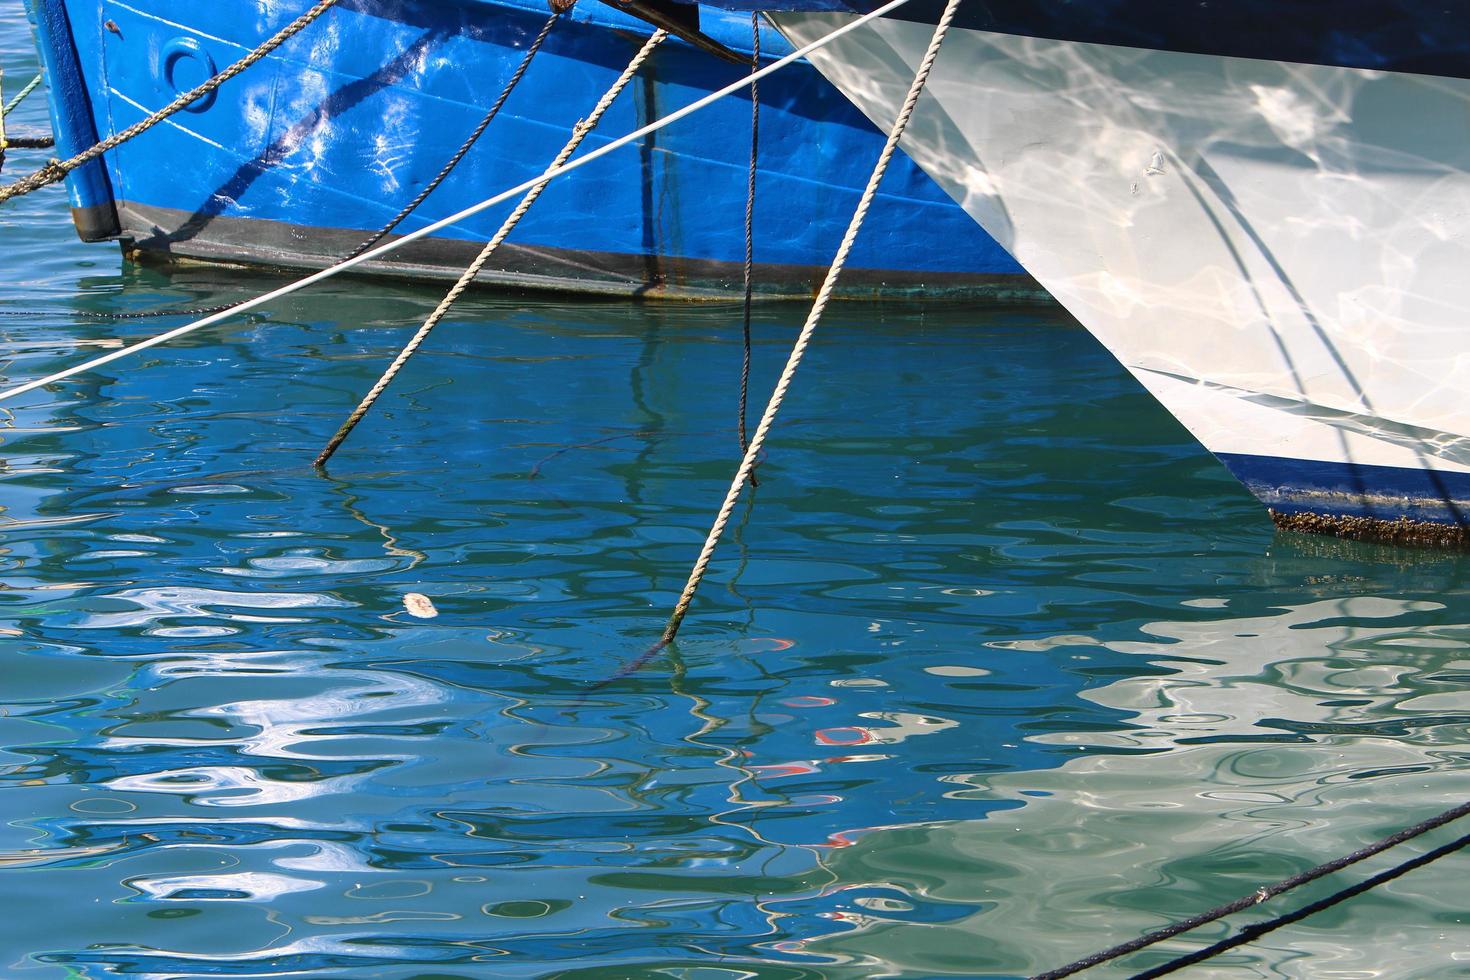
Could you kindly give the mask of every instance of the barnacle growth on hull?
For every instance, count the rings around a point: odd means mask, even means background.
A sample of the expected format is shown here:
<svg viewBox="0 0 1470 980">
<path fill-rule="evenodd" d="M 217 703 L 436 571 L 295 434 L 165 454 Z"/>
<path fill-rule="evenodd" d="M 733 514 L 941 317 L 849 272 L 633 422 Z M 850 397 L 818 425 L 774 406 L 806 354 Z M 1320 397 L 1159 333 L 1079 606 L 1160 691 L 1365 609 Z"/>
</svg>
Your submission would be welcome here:
<svg viewBox="0 0 1470 980">
<path fill-rule="evenodd" d="M 1416 520 L 1405 517 L 1388 520 L 1360 516 L 1305 513 L 1284 513 L 1271 509 L 1270 514 L 1276 527 L 1286 530 L 1332 536 L 1352 540 L 1385 542 L 1397 545 L 1413 545 L 1446 548 L 1470 548 L 1470 533 L 1463 525 Z"/>
</svg>

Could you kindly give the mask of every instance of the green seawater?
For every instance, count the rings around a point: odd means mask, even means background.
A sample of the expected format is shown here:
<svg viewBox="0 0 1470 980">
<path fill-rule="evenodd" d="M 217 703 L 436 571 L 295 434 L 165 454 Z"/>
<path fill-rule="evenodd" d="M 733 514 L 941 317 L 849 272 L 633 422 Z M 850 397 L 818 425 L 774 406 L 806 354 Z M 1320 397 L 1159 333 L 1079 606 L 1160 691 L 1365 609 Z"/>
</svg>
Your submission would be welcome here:
<svg viewBox="0 0 1470 980">
<path fill-rule="evenodd" d="M 478 294 L 460 304 L 322 476 L 309 462 L 440 293 L 343 279 L 0 408 L 0 977 L 61 978 L 903 977 L 1028 975 L 1155 928 L 1360 846 L 1470 795 L 1470 592 L 1466 557 L 1275 533 L 1261 507 L 1061 311 L 839 306 L 830 311 L 677 644 L 648 657 L 737 463 L 738 308 L 560 304 Z M 179 322 L 84 319 L 79 314 L 225 302 L 282 281 L 228 270 L 150 271 L 73 239 L 63 192 L 53 188 L 0 210 L 0 309 L 51 312 L 0 319 L 0 373 L 14 384 Z M 1461 853 L 1182 975 L 1193 977 L 1470 977 L 1467 858 Z M 780 305 L 757 313 L 754 391 L 762 405 L 806 310 Z M 0 63 L 12 93 L 35 69 L 22 18 L 10 0 L 0 10 Z M 1219 923 L 1089 975 L 1122 977 L 1226 935 Z M 1231 920 L 1238 925 L 1306 902 L 1369 873 L 1357 869 Z M 13 130 L 45 128 L 44 103 L 35 97 L 10 118 Z M 437 617 L 411 615 L 407 594 L 429 596 Z M 1454 836 L 1448 829 L 1402 849 L 1405 857 Z M 15 153 L 9 177 L 41 157 Z"/>
</svg>

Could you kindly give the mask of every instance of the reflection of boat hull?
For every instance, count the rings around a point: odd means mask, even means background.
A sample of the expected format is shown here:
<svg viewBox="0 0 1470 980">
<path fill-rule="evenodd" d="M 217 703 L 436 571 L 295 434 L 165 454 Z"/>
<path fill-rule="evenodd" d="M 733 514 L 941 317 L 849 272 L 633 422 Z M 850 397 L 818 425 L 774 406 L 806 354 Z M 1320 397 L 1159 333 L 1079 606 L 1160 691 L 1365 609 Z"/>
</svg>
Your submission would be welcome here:
<svg viewBox="0 0 1470 980">
<path fill-rule="evenodd" d="M 433 177 L 480 120 L 548 16 L 542 0 L 407 0 L 387 5 L 344 3 L 209 97 L 69 178 L 83 237 L 120 237 L 137 255 L 315 269 L 342 258 L 387 221 Z M 733 98 L 550 187 L 481 277 L 507 285 L 609 295 L 692 297 L 723 294 L 740 287 L 750 123 L 749 101 Z M 162 0 L 117 6 L 82 0 L 44 4 L 32 1 L 50 74 L 60 153 L 70 153 L 124 127 L 240 57 L 309 6 L 307 2 L 180 5 Z M 762 159 L 756 229 L 757 288 L 767 295 L 808 296 L 828 264 L 883 137 L 807 64 L 773 75 L 762 87 Z M 498 117 L 452 175 L 399 230 L 412 230 L 540 173 L 652 29 L 646 24 L 594 3 L 565 14 Z M 899 161 L 842 283 L 848 295 L 1041 297 L 1040 289 L 921 170 Z M 747 71 L 673 39 L 659 49 L 598 131 L 618 136 L 743 75 Z M 365 270 L 411 278 L 456 278 L 511 208 L 506 204 L 402 250 Z M 734 49 L 751 50 L 750 16 L 711 12 L 704 29 Z M 766 30 L 765 55 L 790 51 L 778 33 Z"/>
<path fill-rule="evenodd" d="M 1331 527 L 1355 533 L 1378 521 L 1419 520 L 1464 527 L 1470 520 L 1470 427 L 1465 396 L 1470 387 L 1470 294 L 1467 289 L 1470 146 L 1465 127 L 1470 81 L 1378 69 L 1369 64 L 1464 74 L 1465 53 L 1430 44 L 1450 14 L 1423 14 L 1424 25 L 1387 17 L 1380 32 L 1328 43 L 1324 25 L 1263 17 L 1260 36 L 1168 36 L 1143 48 L 1104 42 L 1081 12 L 1069 26 L 1060 7 L 1016 1 L 972 7 L 951 33 L 903 146 L 911 155 L 1116 355 L 1140 382 L 1285 521 L 1301 513 L 1342 519 Z M 812 55 L 814 63 L 881 126 L 891 122 L 934 23 L 902 8 L 896 19 L 877 22 Z M 805 43 L 852 14 L 776 14 L 789 39 Z M 1177 34 L 1223 16 L 1176 7 L 1176 14 L 1157 22 Z M 1319 10 L 1346 31 L 1366 7 L 1350 4 L 1356 15 L 1325 4 Z M 1004 19 L 1019 10 L 1040 18 L 1031 37 Z M 1335 59 L 1316 65 L 1261 58 L 1278 47 L 1282 57 Z M 1421 48 L 1386 48 L 1389 38 Z"/>
</svg>

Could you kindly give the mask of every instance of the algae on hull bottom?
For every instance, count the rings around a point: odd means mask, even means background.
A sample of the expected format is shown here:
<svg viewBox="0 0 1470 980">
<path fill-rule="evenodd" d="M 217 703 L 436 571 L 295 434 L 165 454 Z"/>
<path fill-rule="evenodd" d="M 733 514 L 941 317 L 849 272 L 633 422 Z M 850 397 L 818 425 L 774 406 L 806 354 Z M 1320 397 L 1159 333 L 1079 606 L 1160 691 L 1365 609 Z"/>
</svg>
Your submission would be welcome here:
<svg viewBox="0 0 1470 980">
<path fill-rule="evenodd" d="M 1272 509 L 1270 515 L 1276 526 L 1285 530 L 1325 535 L 1354 540 L 1387 542 L 1398 545 L 1413 545 L 1446 548 L 1470 548 L 1470 536 L 1465 527 L 1458 525 L 1415 520 L 1403 517 L 1392 520 L 1346 515 L 1328 515 L 1307 513 L 1285 514 Z"/>
</svg>

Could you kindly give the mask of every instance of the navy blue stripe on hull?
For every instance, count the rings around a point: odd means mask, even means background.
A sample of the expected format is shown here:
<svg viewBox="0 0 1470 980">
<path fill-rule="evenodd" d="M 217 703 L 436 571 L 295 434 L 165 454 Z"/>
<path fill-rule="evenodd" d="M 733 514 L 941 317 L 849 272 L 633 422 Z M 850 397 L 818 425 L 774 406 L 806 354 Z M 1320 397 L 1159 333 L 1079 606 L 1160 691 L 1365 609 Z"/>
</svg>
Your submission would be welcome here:
<svg viewBox="0 0 1470 980">
<path fill-rule="evenodd" d="M 1211 55 L 1417 73 L 1462 78 L 1470 77 L 1470 3 L 1460 0 L 1095 0 L 966 0 L 957 13 L 955 27 L 1025 36 Z M 937 22 L 944 0 L 912 0 L 887 17 L 931 24 Z M 761 5 L 771 10 L 831 10 L 835 0 L 769 0 Z M 865 13 L 881 5 L 880 0 L 844 0 L 849 8 Z M 713 6 L 747 7 L 752 0 L 714 0 Z"/>
<path fill-rule="evenodd" d="M 1237 454 L 1216 454 L 1226 467 L 1260 500 L 1278 513 L 1362 517 L 1391 521 L 1401 518 L 1470 527 L 1470 474 L 1349 463 L 1291 459 Z"/>
</svg>

